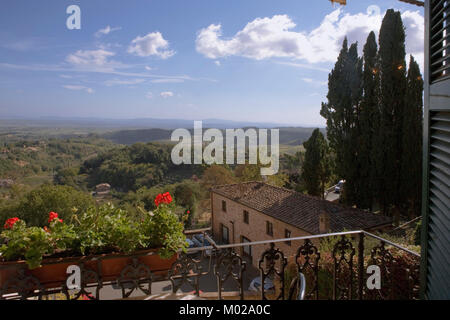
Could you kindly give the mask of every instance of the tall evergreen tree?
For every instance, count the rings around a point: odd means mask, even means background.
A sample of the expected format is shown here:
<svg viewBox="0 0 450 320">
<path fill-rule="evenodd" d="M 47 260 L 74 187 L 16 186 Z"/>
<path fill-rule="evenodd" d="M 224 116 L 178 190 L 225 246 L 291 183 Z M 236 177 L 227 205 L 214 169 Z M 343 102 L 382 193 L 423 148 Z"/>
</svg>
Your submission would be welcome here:
<svg viewBox="0 0 450 320">
<path fill-rule="evenodd" d="M 305 150 L 305 156 L 302 171 L 302 177 L 308 194 L 318 196 L 324 197 L 325 188 L 326 184 L 329 180 L 331 172 L 330 159 L 328 144 L 322 133 L 321 133 L 319 129 L 315 129 L 309 139 L 304 144 Z"/>
<path fill-rule="evenodd" d="M 361 105 L 361 110 L 359 116 L 359 125 L 360 131 L 358 147 L 358 161 L 359 173 L 358 186 L 359 200 L 358 207 L 371 209 L 374 197 L 374 187 L 375 183 L 374 178 L 376 175 L 376 167 L 374 155 L 372 152 L 374 145 L 373 140 L 375 138 L 379 116 L 378 101 L 378 91 L 379 77 L 377 61 L 377 46 L 375 34 L 372 30 L 367 38 L 363 51 L 364 68 L 363 73 L 363 99 Z"/>
<path fill-rule="evenodd" d="M 405 107 L 406 77 L 405 46 L 405 32 L 401 17 L 400 12 L 389 9 L 384 16 L 380 30 L 379 39 L 380 86 L 380 106 L 381 110 L 380 119 L 381 140 L 383 148 L 381 151 L 383 156 L 382 163 L 382 173 L 380 191 L 380 197 L 383 213 L 398 217 L 400 204 L 400 175 L 402 152 L 403 152 L 402 141 L 403 114 Z"/>
<path fill-rule="evenodd" d="M 345 39 L 336 63 L 329 76 L 328 85 L 329 89 L 327 97 L 329 103 L 322 103 L 321 114 L 327 121 L 327 136 L 330 142 L 331 148 L 335 151 L 336 157 L 336 173 L 341 179 L 345 179 L 346 183 L 343 194 L 343 200 L 348 204 L 354 204 L 357 200 L 357 186 L 355 182 L 358 176 L 357 157 L 357 143 L 358 131 L 357 122 L 362 94 L 362 60 L 358 57 L 357 48 L 357 43 L 352 44 L 348 49 L 347 39 Z"/>
<path fill-rule="evenodd" d="M 423 101 L 422 97 L 423 87 L 423 80 L 420 72 L 420 68 L 412 56 L 411 56 L 408 70 L 407 79 L 406 102 L 403 117 L 403 129 L 402 142 L 403 148 L 401 174 L 401 196 L 404 212 L 412 217 L 420 215 L 421 201 L 422 160 L 422 132 L 423 110 Z"/>
</svg>

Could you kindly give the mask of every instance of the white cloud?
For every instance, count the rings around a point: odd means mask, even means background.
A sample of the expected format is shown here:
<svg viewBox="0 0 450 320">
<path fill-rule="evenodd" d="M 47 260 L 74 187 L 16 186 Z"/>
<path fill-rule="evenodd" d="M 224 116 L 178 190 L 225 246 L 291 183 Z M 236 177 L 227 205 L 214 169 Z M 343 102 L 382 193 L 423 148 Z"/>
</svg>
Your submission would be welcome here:
<svg viewBox="0 0 450 320">
<path fill-rule="evenodd" d="M 298 63 L 292 62 L 288 62 L 278 61 L 277 64 L 290 66 L 298 68 L 301 68 L 313 70 L 327 72 L 327 73 L 331 71 L 330 70 L 326 68 L 320 67 L 314 65 L 308 64 Z"/>
<path fill-rule="evenodd" d="M 167 78 L 165 79 L 159 79 L 151 80 L 152 83 L 181 83 L 185 81 L 183 79 L 171 78 Z"/>
<path fill-rule="evenodd" d="M 402 17 L 403 23 L 406 29 L 406 52 L 413 55 L 418 63 L 422 71 L 424 70 L 424 19 L 422 15 L 417 11 L 406 11 L 402 13 Z M 409 57 L 407 57 L 407 64 L 409 61 Z"/>
<path fill-rule="evenodd" d="M 147 66 L 145 66 L 145 68 L 148 72 L 149 71 L 153 70 L 151 67 Z"/>
<path fill-rule="evenodd" d="M 221 62 L 218 60 L 214 61 L 214 62 L 217 66 L 221 66 Z"/>
<path fill-rule="evenodd" d="M 91 88 L 79 85 L 64 85 L 61 87 L 71 90 L 81 91 L 80 90 L 86 91 L 86 92 L 91 94 L 94 93 L 94 90 Z"/>
<path fill-rule="evenodd" d="M 122 85 L 133 85 L 142 83 L 146 81 L 145 79 L 123 79 L 125 80 L 117 79 L 113 79 L 105 81 L 105 85 L 107 86 Z"/>
<path fill-rule="evenodd" d="M 157 56 L 163 59 L 167 59 L 175 54 L 174 50 L 168 50 L 169 46 L 169 41 L 165 40 L 160 32 L 154 32 L 148 34 L 143 37 L 139 36 L 132 40 L 131 44 L 128 49 L 129 53 L 137 55 L 143 57 L 151 56 L 152 55 Z"/>
<path fill-rule="evenodd" d="M 153 74 L 134 72 L 129 72 L 118 70 L 118 68 L 134 68 L 139 66 L 133 65 L 125 65 L 118 62 L 110 61 L 106 61 L 108 62 L 101 67 L 91 64 L 87 64 L 84 66 L 73 64 L 73 66 L 49 64 L 45 65 L 39 64 L 13 64 L 0 62 L 0 69 L 27 70 L 25 71 L 39 72 L 43 71 L 56 72 L 93 73 L 107 74 L 116 76 L 131 77 L 150 78 L 157 79 L 179 79 L 185 81 L 198 81 L 203 80 L 205 81 L 216 82 L 216 80 L 207 78 L 194 78 L 188 75 L 171 75 Z"/>
<path fill-rule="evenodd" d="M 160 96 L 164 98 L 173 97 L 174 95 L 174 93 L 170 91 L 165 91 L 167 92 L 162 92 L 161 91 Z"/>
<path fill-rule="evenodd" d="M 319 26 L 310 31 L 301 30 L 295 31 L 296 23 L 287 15 L 275 15 L 271 17 L 257 18 L 250 22 L 233 36 L 229 38 L 222 37 L 222 25 L 214 24 L 200 30 L 197 35 L 196 44 L 197 51 L 208 58 L 213 59 L 230 56 L 241 56 L 258 60 L 273 58 L 288 58 L 305 61 L 309 63 L 334 62 L 338 54 L 345 36 L 352 42 L 358 41 L 361 50 L 370 31 L 374 31 L 378 34 L 384 14 L 380 12 L 379 6 L 368 6 L 366 13 L 349 14 L 344 12 L 341 7 L 326 15 Z M 423 16 L 417 11 L 403 11 L 402 16 L 407 35 L 406 44 L 407 52 L 411 53 L 420 59 L 420 55 L 423 50 Z"/>
<path fill-rule="evenodd" d="M 119 30 L 121 30 L 121 27 L 112 27 L 108 25 L 104 28 L 97 31 L 95 34 L 96 37 L 101 37 L 103 35 L 107 35 L 112 32 Z"/>
<path fill-rule="evenodd" d="M 152 99 L 153 97 L 153 96 L 152 92 L 148 92 L 146 95 L 146 96 L 148 99 Z"/>
<path fill-rule="evenodd" d="M 302 78 L 303 81 L 314 85 L 321 86 L 327 85 L 328 83 L 327 81 L 323 81 L 317 80 L 310 78 Z"/>
<path fill-rule="evenodd" d="M 66 61 L 70 63 L 75 66 L 87 68 L 109 67 L 110 68 L 117 66 L 119 64 L 114 62 L 108 59 L 116 54 L 113 52 L 102 49 L 97 50 L 79 50 L 74 53 L 67 56 Z"/>
</svg>

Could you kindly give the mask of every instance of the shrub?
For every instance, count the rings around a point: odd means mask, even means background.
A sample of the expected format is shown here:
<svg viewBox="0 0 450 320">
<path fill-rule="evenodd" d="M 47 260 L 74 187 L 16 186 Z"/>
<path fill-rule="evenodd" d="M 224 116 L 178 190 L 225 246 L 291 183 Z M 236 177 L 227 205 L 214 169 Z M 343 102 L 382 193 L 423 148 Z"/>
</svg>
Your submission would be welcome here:
<svg viewBox="0 0 450 320">
<path fill-rule="evenodd" d="M 46 224 L 48 212 L 53 211 L 58 212 L 61 218 L 68 219 L 72 216 L 74 212 L 82 212 L 94 204 L 94 201 L 91 196 L 68 186 L 64 186 L 42 185 L 42 186 L 28 193 L 24 197 L 19 203 L 16 208 L 10 208 L 10 210 L 14 210 L 14 212 L 10 212 L 10 216 L 14 215 L 27 222 L 28 225 L 43 227 Z"/>
</svg>

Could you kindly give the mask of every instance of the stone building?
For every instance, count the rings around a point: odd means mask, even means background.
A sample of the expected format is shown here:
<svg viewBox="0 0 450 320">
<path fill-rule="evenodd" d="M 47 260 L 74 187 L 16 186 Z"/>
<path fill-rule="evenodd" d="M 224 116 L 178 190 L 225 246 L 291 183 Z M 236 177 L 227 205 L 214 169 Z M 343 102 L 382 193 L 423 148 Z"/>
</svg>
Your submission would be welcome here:
<svg viewBox="0 0 450 320">
<path fill-rule="evenodd" d="M 249 182 L 215 187 L 211 191 L 212 229 L 214 238 L 221 243 L 240 243 L 305 236 L 347 230 L 372 230 L 390 227 L 393 219 L 353 208 L 348 208 L 338 204 L 283 188 L 274 186 L 261 182 Z M 260 256 L 267 246 L 243 246 L 240 253 L 251 257 L 253 264 L 257 265 Z M 279 242 L 275 245 L 282 250 L 287 256 L 294 256 L 301 241 L 294 242 Z"/>
</svg>

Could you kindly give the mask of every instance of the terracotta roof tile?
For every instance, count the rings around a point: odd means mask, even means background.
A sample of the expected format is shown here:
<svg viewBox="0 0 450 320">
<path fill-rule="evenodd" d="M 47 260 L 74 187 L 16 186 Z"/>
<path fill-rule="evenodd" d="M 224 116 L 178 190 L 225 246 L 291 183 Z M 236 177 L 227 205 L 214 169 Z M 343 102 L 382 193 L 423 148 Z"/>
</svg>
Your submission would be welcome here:
<svg viewBox="0 0 450 320">
<path fill-rule="evenodd" d="M 330 232 L 337 232 L 345 230 L 351 230 L 370 229 L 374 227 L 393 223 L 392 219 L 381 215 L 370 213 L 354 208 L 348 208 L 332 202 L 315 197 L 303 194 L 287 189 L 270 185 L 260 182 L 249 182 L 243 183 L 219 186 L 212 188 L 212 192 L 216 193 L 268 215 L 274 218 L 302 229 L 312 234 L 319 234 L 319 215 L 324 212 L 330 213 Z"/>
</svg>

